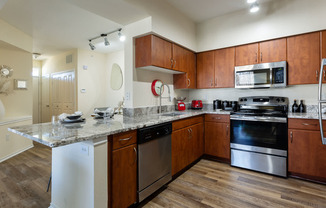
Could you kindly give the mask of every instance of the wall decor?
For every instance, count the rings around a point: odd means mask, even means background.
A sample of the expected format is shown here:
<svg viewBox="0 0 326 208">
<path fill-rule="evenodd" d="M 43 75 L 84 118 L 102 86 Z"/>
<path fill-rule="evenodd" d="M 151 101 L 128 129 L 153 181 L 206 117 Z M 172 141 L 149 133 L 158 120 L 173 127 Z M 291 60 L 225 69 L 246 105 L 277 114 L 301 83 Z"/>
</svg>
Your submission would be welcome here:
<svg viewBox="0 0 326 208">
<path fill-rule="evenodd" d="M 7 78 L 12 76 L 13 74 L 13 69 L 10 67 L 5 65 L 1 65 L 0 68 L 0 73 L 1 77 Z"/>
<path fill-rule="evenodd" d="M 14 82 L 14 88 L 15 90 L 19 90 L 22 89 L 27 90 L 27 80 L 17 79 L 15 79 Z"/>
</svg>

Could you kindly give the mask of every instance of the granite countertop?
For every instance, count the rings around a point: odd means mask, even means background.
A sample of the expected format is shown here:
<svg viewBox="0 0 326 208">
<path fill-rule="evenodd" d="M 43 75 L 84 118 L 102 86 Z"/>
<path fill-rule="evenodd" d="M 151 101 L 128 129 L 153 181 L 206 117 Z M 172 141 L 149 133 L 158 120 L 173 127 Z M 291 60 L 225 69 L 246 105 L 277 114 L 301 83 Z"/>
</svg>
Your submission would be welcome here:
<svg viewBox="0 0 326 208">
<path fill-rule="evenodd" d="M 201 110 L 189 110 L 181 112 L 175 112 L 182 114 L 173 116 L 152 115 L 139 117 L 128 117 L 119 115 L 115 115 L 114 118 L 107 120 L 99 119 L 95 119 L 91 117 L 87 118 L 85 122 L 81 123 L 67 124 L 60 124 L 53 125 L 50 123 L 44 123 L 8 128 L 8 130 L 12 132 L 45 145 L 53 148 L 65 145 L 94 139 L 99 137 L 111 135 L 144 127 L 177 120 L 208 113 L 213 114 L 230 114 L 230 111 L 212 110 L 207 111 Z M 173 112 L 163 113 L 166 114 Z"/>
<path fill-rule="evenodd" d="M 307 119 L 319 119 L 318 114 L 317 112 L 313 112 L 301 113 L 295 113 L 289 112 L 288 114 L 288 118 L 292 118 Z M 324 113 L 323 116 L 323 120 L 326 120 L 326 116 Z"/>
</svg>

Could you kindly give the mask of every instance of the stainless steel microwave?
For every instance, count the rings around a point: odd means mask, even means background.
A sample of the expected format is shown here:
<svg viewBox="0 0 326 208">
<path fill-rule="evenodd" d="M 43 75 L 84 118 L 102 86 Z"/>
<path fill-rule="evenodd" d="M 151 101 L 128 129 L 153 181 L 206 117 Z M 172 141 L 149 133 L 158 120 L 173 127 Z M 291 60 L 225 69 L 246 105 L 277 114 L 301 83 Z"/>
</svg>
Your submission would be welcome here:
<svg viewBox="0 0 326 208">
<path fill-rule="evenodd" d="M 287 64 L 286 60 L 281 62 L 265 63 L 252 65 L 240 66 L 235 67 L 235 88 L 271 88 L 286 87 L 287 83 Z"/>
</svg>

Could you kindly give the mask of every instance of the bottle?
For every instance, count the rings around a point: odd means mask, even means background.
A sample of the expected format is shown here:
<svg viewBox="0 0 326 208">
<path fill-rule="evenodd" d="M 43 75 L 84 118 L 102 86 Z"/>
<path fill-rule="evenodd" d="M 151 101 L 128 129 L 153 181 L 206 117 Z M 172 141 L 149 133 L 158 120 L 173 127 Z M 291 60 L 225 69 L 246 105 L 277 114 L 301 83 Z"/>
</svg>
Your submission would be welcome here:
<svg viewBox="0 0 326 208">
<path fill-rule="evenodd" d="M 294 104 L 292 106 L 292 112 L 298 112 L 299 108 L 298 110 L 298 104 L 297 106 L 296 100 L 294 100 Z"/>
<path fill-rule="evenodd" d="M 306 112 L 305 111 L 305 105 L 303 104 L 303 100 L 300 100 L 299 108 L 299 112 L 302 113 Z"/>
</svg>

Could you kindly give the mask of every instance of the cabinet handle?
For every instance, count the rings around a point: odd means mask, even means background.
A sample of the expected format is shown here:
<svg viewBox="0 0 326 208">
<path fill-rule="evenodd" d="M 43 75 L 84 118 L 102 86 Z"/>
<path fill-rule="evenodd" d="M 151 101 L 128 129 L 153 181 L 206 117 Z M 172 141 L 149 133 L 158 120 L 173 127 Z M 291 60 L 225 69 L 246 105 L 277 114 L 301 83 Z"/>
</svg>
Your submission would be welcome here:
<svg viewBox="0 0 326 208">
<path fill-rule="evenodd" d="M 211 86 L 213 86 L 213 78 L 211 78 Z"/>
<path fill-rule="evenodd" d="M 317 124 L 312 124 L 306 123 L 302 123 L 302 125 L 307 126 L 317 126 Z"/>
<path fill-rule="evenodd" d="M 188 129 L 190 130 L 190 138 L 192 138 L 192 131 L 193 133 L 192 128 Z"/>
<path fill-rule="evenodd" d="M 186 129 L 188 130 L 188 139 L 190 139 L 190 129 Z"/>
<path fill-rule="evenodd" d="M 262 62 L 262 51 L 260 54 L 260 62 Z"/>
<path fill-rule="evenodd" d="M 316 69 L 316 79 L 318 82 L 318 71 Z"/>
<path fill-rule="evenodd" d="M 171 59 L 171 68 L 173 68 L 173 59 Z"/>
<path fill-rule="evenodd" d="M 217 78 L 215 78 L 215 86 L 217 86 Z"/>
<path fill-rule="evenodd" d="M 119 141 L 127 141 L 133 138 L 132 137 L 131 135 L 130 137 L 123 139 L 119 139 Z"/>
<path fill-rule="evenodd" d="M 290 132 L 291 144 L 293 141 L 293 132 L 292 131 Z"/>
<path fill-rule="evenodd" d="M 222 117 L 213 117 L 213 119 L 218 120 L 222 119 L 220 118 Z"/>
<path fill-rule="evenodd" d="M 229 135 L 229 125 L 227 125 L 226 128 L 226 134 L 228 138 Z"/>
<path fill-rule="evenodd" d="M 189 88 L 190 84 L 191 81 L 188 77 L 188 86 Z"/>
<path fill-rule="evenodd" d="M 326 79 L 326 74 L 324 69 L 323 71 L 323 76 L 324 82 Z"/>
<path fill-rule="evenodd" d="M 137 155 L 138 157 L 137 152 L 137 150 L 134 146 L 133 150 L 134 148 L 135 156 L 135 161 L 134 161 L 136 164 L 137 160 Z"/>
<path fill-rule="evenodd" d="M 176 60 L 174 60 L 174 64 L 173 68 L 177 67 L 176 66 Z"/>
<path fill-rule="evenodd" d="M 258 53 L 256 53 L 256 58 L 255 62 L 258 63 Z"/>
</svg>

